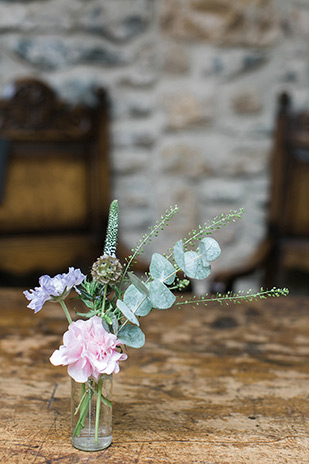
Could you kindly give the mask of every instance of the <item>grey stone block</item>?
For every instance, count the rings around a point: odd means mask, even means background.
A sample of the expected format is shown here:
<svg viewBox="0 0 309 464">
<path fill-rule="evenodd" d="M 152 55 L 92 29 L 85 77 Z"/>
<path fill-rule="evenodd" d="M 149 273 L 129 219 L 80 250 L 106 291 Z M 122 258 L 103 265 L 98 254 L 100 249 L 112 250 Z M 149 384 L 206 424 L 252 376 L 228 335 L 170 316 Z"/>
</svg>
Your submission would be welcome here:
<svg viewBox="0 0 309 464">
<path fill-rule="evenodd" d="M 115 50 L 103 44 L 102 45 L 90 43 L 80 43 L 80 39 L 75 40 L 71 39 L 52 37 L 22 37 L 17 39 L 13 47 L 13 51 L 21 58 L 30 64 L 44 70 L 54 70 L 64 68 L 78 64 L 90 64 L 106 66 L 117 66 L 125 64 L 129 62 L 130 58 L 128 54 L 121 50 Z"/>
</svg>

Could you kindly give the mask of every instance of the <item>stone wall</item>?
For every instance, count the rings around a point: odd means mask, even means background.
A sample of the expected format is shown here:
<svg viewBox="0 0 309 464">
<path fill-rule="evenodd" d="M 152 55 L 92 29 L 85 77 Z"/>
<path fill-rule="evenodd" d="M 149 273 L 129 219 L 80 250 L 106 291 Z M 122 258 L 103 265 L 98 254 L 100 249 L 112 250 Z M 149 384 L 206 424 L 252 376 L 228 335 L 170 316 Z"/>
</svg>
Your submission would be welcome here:
<svg viewBox="0 0 309 464">
<path fill-rule="evenodd" d="M 223 255 L 214 267 L 218 269 L 229 266 L 246 258 L 264 235 L 269 183 L 269 161 L 277 94 L 286 89 L 292 94 L 295 107 L 309 106 L 309 72 L 308 51 L 309 29 L 309 0 L 303 0 L 98 0 L 46 0 L 36 1 L 0 0 L 0 92 L 11 79 L 26 75 L 35 75 L 46 80 L 67 100 L 92 102 L 92 88 L 104 85 L 109 90 L 112 106 L 111 136 L 112 140 L 113 197 L 119 198 L 121 213 L 121 237 L 130 247 L 170 205 L 178 204 L 181 210 L 169 227 L 145 253 L 149 257 L 152 247 L 163 251 L 189 230 L 222 212 L 244 207 L 246 212 L 241 221 L 215 234 L 223 246 Z"/>
</svg>

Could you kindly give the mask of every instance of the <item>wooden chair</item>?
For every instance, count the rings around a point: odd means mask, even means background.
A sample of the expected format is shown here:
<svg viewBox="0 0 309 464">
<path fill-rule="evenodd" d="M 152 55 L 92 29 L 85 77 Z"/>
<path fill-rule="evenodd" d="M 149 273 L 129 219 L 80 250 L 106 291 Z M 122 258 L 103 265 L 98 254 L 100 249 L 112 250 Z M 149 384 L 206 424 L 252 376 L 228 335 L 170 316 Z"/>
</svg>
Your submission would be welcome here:
<svg viewBox="0 0 309 464">
<path fill-rule="evenodd" d="M 32 78 L 18 80 L 9 85 L 0 104 L 0 281 L 5 284 L 24 282 L 26 276 L 31 276 L 31 282 L 43 273 L 53 274 L 67 271 L 69 266 L 81 267 L 87 273 L 92 263 L 102 252 L 110 199 L 110 184 L 108 130 L 108 102 L 106 92 L 100 88 L 96 93 L 97 103 L 93 108 L 82 105 L 71 106 L 61 101 L 50 87 L 41 81 Z"/>
<path fill-rule="evenodd" d="M 234 269 L 218 272 L 212 279 L 211 288 L 213 292 L 234 290 L 235 281 L 240 277 L 248 275 L 260 268 L 263 272 L 262 283 L 267 289 L 274 286 L 285 285 L 285 279 L 288 274 L 295 273 L 304 277 L 308 291 L 309 261 L 309 112 L 300 112 L 296 114 L 292 113 L 290 97 L 284 93 L 280 95 L 275 129 L 271 172 L 272 176 L 268 220 L 267 235 L 260 245 L 247 262 Z"/>
</svg>

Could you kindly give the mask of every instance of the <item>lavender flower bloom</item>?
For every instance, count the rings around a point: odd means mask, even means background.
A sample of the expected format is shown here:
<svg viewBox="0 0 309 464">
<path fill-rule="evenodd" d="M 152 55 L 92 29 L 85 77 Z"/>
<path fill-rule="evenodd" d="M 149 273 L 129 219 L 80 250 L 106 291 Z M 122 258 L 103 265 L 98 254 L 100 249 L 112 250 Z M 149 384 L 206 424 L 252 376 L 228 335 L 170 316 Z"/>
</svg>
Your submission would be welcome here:
<svg viewBox="0 0 309 464">
<path fill-rule="evenodd" d="M 30 302 L 30 303 L 27 307 L 34 310 L 35 313 L 41 310 L 46 301 L 51 301 L 55 302 L 63 299 L 69 294 L 73 287 L 80 284 L 84 280 L 85 276 L 80 270 L 70 267 L 68 273 L 59 274 L 53 277 L 46 275 L 41 276 L 39 280 L 40 287 L 37 287 L 33 290 L 23 292 L 25 296 Z"/>
</svg>

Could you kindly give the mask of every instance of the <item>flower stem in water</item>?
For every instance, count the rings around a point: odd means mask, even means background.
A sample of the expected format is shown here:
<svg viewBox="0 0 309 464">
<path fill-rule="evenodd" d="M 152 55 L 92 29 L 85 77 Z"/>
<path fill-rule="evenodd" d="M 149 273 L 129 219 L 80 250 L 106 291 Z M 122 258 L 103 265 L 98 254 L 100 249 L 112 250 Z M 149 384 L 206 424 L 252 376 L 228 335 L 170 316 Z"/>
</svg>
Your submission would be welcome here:
<svg viewBox="0 0 309 464">
<path fill-rule="evenodd" d="M 98 437 L 99 421 L 100 417 L 101 399 L 101 392 L 103 380 L 103 377 L 101 376 L 97 384 L 97 395 L 96 412 L 95 431 L 95 443 L 98 443 Z"/>
</svg>

